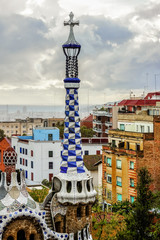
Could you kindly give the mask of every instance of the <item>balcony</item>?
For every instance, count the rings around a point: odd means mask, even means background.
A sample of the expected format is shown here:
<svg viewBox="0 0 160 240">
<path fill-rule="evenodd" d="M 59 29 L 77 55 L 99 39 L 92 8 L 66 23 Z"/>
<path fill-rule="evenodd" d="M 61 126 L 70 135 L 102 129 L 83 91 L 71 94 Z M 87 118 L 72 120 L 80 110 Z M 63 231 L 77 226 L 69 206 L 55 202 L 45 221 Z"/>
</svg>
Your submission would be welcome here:
<svg viewBox="0 0 160 240">
<path fill-rule="evenodd" d="M 112 122 L 105 121 L 105 126 L 107 126 L 111 127 L 112 126 Z"/>
<path fill-rule="evenodd" d="M 96 124 L 101 125 L 103 123 L 101 121 L 97 120 L 93 120 L 93 123 Z"/>
<path fill-rule="evenodd" d="M 112 114 L 107 111 L 103 110 L 104 111 L 97 110 L 95 111 L 94 109 L 93 114 L 93 115 L 98 116 L 103 116 L 112 117 Z"/>
<path fill-rule="evenodd" d="M 94 131 L 98 133 L 102 133 L 102 129 L 98 128 L 93 128 L 93 132 Z"/>
<path fill-rule="evenodd" d="M 110 129 L 105 129 L 105 133 L 108 134 L 108 130 Z"/>
</svg>

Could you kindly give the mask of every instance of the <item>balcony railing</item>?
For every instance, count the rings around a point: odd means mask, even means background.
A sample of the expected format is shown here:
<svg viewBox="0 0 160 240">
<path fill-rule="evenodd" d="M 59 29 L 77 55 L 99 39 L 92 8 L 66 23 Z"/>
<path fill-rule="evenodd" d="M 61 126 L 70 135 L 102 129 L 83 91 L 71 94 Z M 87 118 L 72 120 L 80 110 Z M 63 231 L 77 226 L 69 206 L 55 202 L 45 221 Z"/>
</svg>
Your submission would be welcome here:
<svg viewBox="0 0 160 240">
<path fill-rule="evenodd" d="M 103 123 L 101 121 L 97 120 L 93 120 L 94 125 L 95 124 L 97 124 L 101 125 Z"/>
<path fill-rule="evenodd" d="M 102 133 L 102 129 L 98 128 L 93 128 L 93 131 L 100 133 Z"/>
<path fill-rule="evenodd" d="M 102 111 L 95 110 L 97 111 L 93 111 L 93 115 L 98 116 L 103 116 L 112 117 L 112 114 L 104 110 Z"/>
<path fill-rule="evenodd" d="M 112 126 L 112 122 L 105 121 L 105 126 Z"/>
</svg>

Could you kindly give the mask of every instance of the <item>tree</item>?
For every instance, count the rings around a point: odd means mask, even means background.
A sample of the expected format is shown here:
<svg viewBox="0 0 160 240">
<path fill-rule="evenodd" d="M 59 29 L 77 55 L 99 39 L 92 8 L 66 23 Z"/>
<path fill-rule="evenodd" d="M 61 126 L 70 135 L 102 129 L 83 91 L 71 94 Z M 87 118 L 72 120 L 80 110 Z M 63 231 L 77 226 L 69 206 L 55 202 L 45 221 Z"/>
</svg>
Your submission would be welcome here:
<svg viewBox="0 0 160 240">
<path fill-rule="evenodd" d="M 152 181 L 151 179 L 151 175 L 150 174 L 146 168 L 141 168 L 138 173 L 137 194 L 137 198 L 133 206 L 133 209 L 129 212 L 128 216 L 125 220 L 126 224 L 126 229 L 125 229 L 117 234 L 117 239 L 120 240 L 146 240 L 153 239 L 153 228 L 152 230 L 154 214 L 152 211 L 153 205 L 155 201 L 155 196 L 151 191 L 149 187 Z"/>
<path fill-rule="evenodd" d="M 37 189 L 33 188 L 31 192 L 29 192 L 29 193 L 33 199 L 37 202 L 42 203 L 47 195 L 49 191 L 50 190 L 44 187 L 41 189 Z"/>
<path fill-rule="evenodd" d="M 84 137 L 93 137 L 94 133 L 93 129 L 91 128 L 87 128 L 86 126 L 82 126 L 81 129 L 81 136 Z"/>
</svg>

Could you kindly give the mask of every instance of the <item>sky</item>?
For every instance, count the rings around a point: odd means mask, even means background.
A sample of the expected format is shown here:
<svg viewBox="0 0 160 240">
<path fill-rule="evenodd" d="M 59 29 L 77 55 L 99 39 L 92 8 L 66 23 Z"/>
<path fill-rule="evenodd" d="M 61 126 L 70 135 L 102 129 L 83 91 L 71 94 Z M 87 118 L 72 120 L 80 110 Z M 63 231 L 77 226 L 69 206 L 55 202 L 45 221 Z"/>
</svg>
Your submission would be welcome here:
<svg viewBox="0 0 160 240">
<path fill-rule="evenodd" d="M 131 90 L 138 96 L 145 92 L 156 91 L 160 90 L 160 4 L 159 0 L 84 0 L 79 1 L 71 0 L 11 0 L 13 1 L 0 0 L 0 104 L 55 105 L 64 105 L 65 91 L 63 81 L 65 77 L 65 57 L 61 47 L 68 37 L 69 31 L 69 27 L 63 25 L 63 22 L 69 20 L 69 14 L 72 10 L 74 14 L 74 20 L 79 20 L 81 25 L 73 27 L 76 40 L 81 44 L 82 48 L 79 57 L 79 77 L 81 80 L 81 85 L 79 91 L 79 98 L 81 104 L 93 105 L 102 104 L 113 101 L 117 101 L 128 98 Z"/>
</svg>

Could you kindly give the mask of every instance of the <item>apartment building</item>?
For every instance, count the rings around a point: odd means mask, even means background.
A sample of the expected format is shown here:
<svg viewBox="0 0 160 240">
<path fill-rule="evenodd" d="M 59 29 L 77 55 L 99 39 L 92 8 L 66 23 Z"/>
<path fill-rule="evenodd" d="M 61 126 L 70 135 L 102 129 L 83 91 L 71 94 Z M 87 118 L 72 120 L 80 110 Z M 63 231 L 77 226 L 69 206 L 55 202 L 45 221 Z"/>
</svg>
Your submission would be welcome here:
<svg viewBox="0 0 160 240">
<path fill-rule="evenodd" d="M 40 118 L 28 118 L 24 119 L 16 119 L 15 121 L 1 122 L 0 123 L 0 129 L 2 129 L 7 137 L 11 137 L 13 135 L 32 135 L 32 132 L 33 128 L 38 127 L 43 127 L 44 125 L 44 119 Z"/>
<path fill-rule="evenodd" d="M 117 201 L 123 201 L 127 199 L 132 202 L 135 200 L 136 194 L 137 174 L 137 170 L 142 167 L 146 166 L 150 172 L 153 180 L 151 187 L 152 190 L 160 190 L 160 116 L 155 116 L 153 121 L 154 127 L 154 133 L 150 133 L 130 132 L 118 130 L 109 130 L 109 144 L 103 146 L 102 156 L 103 186 L 103 197 L 107 206 Z"/>
<path fill-rule="evenodd" d="M 33 130 L 33 136 L 13 136 L 11 139 L 12 143 L 12 147 L 14 148 L 17 153 L 17 166 L 16 164 L 17 169 L 25 170 L 26 183 L 29 185 L 33 185 L 40 184 L 44 178 L 51 182 L 53 176 L 59 173 L 61 157 L 60 158 L 61 141 L 59 141 L 59 128 L 51 128 L 47 127 L 45 128 L 37 128 Z"/>
<path fill-rule="evenodd" d="M 30 135 L 30 136 L 34 133 L 31 131 L 35 128 L 40 127 L 54 127 L 59 123 L 60 125 L 64 123 L 64 119 L 62 118 L 50 118 L 46 119 L 40 118 L 31 118 L 27 117 L 26 119 L 17 119 L 14 121 L 7 121 L 0 122 L 0 129 L 2 129 L 3 130 L 5 135 L 10 138 L 11 136 L 18 135 L 20 136 L 25 135 Z"/>
<path fill-rule="evenodd" d="M 117 112 L 118 110 L 117 103 L 109 103 L 99 108 L 95 108 L 93 111 L 93 129 L 95 133 L 96 137 L 108 137 L 108 131 L 113 128 L 117 128 Z"/>
</svg>

